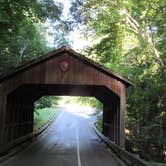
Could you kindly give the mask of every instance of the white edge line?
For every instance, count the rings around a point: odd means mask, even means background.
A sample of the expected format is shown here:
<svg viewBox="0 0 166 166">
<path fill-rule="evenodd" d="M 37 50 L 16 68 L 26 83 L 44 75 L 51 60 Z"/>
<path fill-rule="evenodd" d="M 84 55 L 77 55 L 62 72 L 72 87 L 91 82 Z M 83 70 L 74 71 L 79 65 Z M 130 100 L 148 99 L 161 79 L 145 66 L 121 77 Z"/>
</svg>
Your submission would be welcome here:
<svg viewBox="0 0 166 166">
<path fill-rule="evenodd" d="M 76 127 L 76 135 L 77 149 L 77 156 L 78 166 L 81 166 L 80 151 L 79 148 L 79 142 L 78 129 Z"/>
</svg>

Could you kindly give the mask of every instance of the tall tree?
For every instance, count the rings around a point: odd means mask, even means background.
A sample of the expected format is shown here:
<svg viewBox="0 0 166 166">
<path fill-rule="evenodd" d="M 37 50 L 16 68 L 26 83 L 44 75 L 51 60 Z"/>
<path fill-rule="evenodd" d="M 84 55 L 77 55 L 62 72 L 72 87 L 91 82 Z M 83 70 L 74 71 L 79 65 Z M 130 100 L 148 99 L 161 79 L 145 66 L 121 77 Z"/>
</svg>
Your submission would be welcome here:
<svg viewBox="0 0 166 166">
<path fill-rule="evenodd" d="M 75 21 L 82 24 L 86 29 L 85 33 L 94 37 L 95 45 L 88 49 L 89 56 L 109 67 L 113 70 L 122 74 L 133 80 L 135 87 L 128 98 L 127 108 L 128 108 L 126 117 L 127 121 L 127 126 L 131 132 L 128 138 L 133 144 L 130 149 L 137 150 L 144 158 L 156 160 L 164 160 L 164 156 L 166 147 L 166 122 L 165 120 L 166 116 L 165 112 L 166 106 L 166 69 L 165 42 L 166 35 L 165 31 L 166 13 L 166 2 L 157 0 L 142 1 L 136 0 L 105 0 L 101 1 L 93 0 L 75 0 L 71 9 L 71 12 Z"/>
<path fill-rule="evenodd" d="M 45 26 L 45 22 L 55 22 L 63 27 L 64 24 L 61 18 L 62 11 L 63 7 L 61 3 L 56 3 L 52 0 L 40 0 L 42 1 L 34 0 L 35 1 L 28 0 L 24 0 L 20 1 L 16 0 L 1 0 L 0 3 L 0 74 L 7 72 L 11 68 L 15 67 L 24 62 L 31 60 L 40 55 L 46 52 L 50 49 L 47 43 L 46 34 L 48 34 L 48 27 Z M 52 34 L 56 40 L 55 47 L 58 45 L 58 38 L 64 39 L 63 33 L 55 33 L 57 34 Z M 55 31 L 61 31 L 62 27 L 55 27 Z"/>
</svg>

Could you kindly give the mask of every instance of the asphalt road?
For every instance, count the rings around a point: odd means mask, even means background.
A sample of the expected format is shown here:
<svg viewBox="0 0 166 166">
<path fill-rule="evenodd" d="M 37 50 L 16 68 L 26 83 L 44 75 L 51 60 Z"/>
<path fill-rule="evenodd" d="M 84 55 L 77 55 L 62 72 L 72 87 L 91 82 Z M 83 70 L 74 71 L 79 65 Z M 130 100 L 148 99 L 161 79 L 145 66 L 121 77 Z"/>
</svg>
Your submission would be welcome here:
<svg viewBox="0 0 166 166">
<path fill-rule="evenodd" d="M 106 147 L 100 140 L 96 135 L 92 127 L 92 123 L 95 119 L 95 116 L 89 115 L 89 113 L 84 110 L 84 112 L 79 111 L 75 112 L 64 110 L 59 116 L 52 124 L 41 136 L 37 137 L 35 141 L 27 148 L 20 153 L 12 157 L 4 163 L 0 165 L 1 166 L 117 166 L 118 164 L 117 162 L 108 151 Z"/>
</svg>

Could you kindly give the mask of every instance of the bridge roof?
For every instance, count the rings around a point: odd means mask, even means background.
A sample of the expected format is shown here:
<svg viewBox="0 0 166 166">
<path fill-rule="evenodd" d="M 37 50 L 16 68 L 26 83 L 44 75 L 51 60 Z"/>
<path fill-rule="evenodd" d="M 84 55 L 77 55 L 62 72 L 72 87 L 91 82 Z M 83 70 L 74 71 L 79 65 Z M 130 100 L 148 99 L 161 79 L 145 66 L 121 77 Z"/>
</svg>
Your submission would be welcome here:
<svg viewBox="0 0 166 166">
<path fill-rule="evenodd" d="M 59 56 L 64 54 L 62 53 L 68 53 L 69 55 L 78 59 L 84 63 L 90 66 L 91 66 L 101 72 L 120 81 L 124 84 L 126 85 L 126 87 L 133 85 L 133 83 L 127 79 L 118 74 L 113 73 L 110 69 L 107 68 L 86 57 L 82 55 L 81 54 L 76 52 L 70 48 L 65 46 L 56 50 L 54 50 L 38 58 L 27 63 L 17 67 L 18 68 L 15 68 L 11 71 L 7 73 L 7 74 L 0 77 L 0 83 L 6 80 L 11 77 L 16 75 L 16 74 L 26 70 L 43 62 L 54 57 Z"/>
</svg>

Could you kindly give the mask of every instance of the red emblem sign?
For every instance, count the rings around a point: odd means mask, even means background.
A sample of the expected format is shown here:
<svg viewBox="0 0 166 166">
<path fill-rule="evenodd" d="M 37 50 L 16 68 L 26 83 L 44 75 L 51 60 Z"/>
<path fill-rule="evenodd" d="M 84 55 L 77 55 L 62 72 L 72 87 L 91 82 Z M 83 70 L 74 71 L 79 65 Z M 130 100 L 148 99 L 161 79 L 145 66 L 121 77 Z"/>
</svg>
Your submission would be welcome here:
<svg viewBox="0 0 166 166">
<path fill-rule="evenodd" d="M 69 62 L 65 60 L 61 61 L 59 65 L 61 70 L 61 71 L 65 72 L 68 71 L 69 67 Z"/>
</svg>

